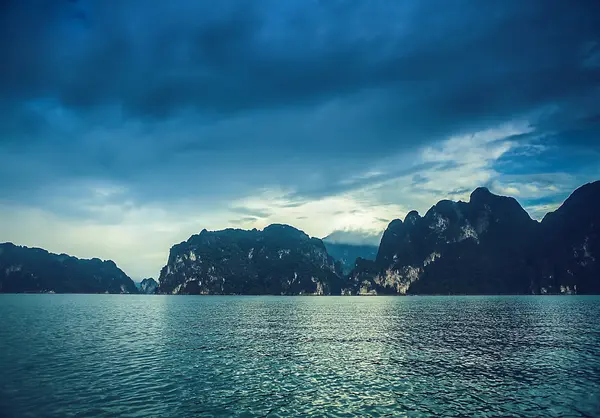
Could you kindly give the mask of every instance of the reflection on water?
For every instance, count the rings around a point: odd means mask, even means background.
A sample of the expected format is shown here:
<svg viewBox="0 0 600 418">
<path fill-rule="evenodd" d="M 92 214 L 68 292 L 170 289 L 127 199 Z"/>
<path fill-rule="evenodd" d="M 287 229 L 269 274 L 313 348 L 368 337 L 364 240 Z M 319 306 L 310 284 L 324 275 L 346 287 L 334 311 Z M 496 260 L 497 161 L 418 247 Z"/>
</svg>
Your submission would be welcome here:
<svg viewBox="0 0 600 418">
<path fill-rule="evenodd" d="M 215 297 L 94 295 L 0 295 L 0 416 L 212 416 L 217 415 L 272 416 L 308 415 L 353 416 L 357 414 L 383 415 L 592 416 L 600 416 L 600 297 Z"/>
</svg>

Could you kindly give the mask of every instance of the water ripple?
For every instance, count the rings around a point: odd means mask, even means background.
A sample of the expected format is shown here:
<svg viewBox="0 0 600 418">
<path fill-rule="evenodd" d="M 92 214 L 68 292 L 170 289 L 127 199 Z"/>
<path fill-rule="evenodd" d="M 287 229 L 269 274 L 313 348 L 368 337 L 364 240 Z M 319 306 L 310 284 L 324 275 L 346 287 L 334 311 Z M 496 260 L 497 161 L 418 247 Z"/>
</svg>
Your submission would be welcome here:
<svg viewBox="0 0 600 418">
<path fill-rule="evenodd" d="M 600 416 L 600 297 L 374 297 L 190 297 L 102 295 L 0 295 L 0 416 L 112 417 L 255 416 L 283 417 L 309 415 L 343 417 L 360 415 L 377 416 Z"/>
</svg>

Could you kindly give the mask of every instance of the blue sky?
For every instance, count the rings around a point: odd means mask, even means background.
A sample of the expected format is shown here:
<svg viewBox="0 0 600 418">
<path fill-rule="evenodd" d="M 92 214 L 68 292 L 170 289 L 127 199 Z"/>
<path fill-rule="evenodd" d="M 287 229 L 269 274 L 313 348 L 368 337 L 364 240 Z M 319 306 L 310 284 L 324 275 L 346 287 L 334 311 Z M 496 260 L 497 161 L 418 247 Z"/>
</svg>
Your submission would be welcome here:
<svg viewBox="0 0 600 418">
<path fill-rule="evenodd" d="M 575 187 L 600 177 L 600 7 L 596 1 L 569 2 L 550 0 L 486 2 L 471 0 L 428 1 L 362 0 L 158 1 L 124 0 L 119 2 L 93 1 L 11 0 L 0 3 L 0 240 L 86 257 L 111 258 L 135 279 L 156 275 L 166 260 L 170 246 L 205 228 L 260 228 L 276 221 L 292 224 L 320 238 L 338 229 L 377 235 L 393 218 L 402 218 L 411 208 L 423 212 L 441 198 L 466 199 L 475 187 L 488 186 L 493 192 L 515 196 L 537 220 L 561 203 Z"/>
</svg>

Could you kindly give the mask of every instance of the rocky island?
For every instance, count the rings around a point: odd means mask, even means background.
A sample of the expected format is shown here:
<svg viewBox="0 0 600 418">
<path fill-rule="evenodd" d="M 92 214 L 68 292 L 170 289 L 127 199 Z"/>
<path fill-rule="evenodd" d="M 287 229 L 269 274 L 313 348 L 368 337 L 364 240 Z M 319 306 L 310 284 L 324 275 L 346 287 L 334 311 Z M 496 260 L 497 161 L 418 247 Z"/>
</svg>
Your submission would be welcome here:
<svg viewBox="0 0 600 418">
<path fill-rule="evenodd" d="M 261 231 L 257 230 L 226 229 L 219 231 L 210 231 L 206 230 L 171 248 L 167 265 L 161 270 L 159 291 L 164 293 L 183 294 L 259 294 L 296 295 L 309 294 L 318 295 L 341 294 L 345 282 L 339 266 L 328 253 L 322 241 L 288 225 L 273 224 Z"/>
<path fill-rule="evenodd" d="M 158 293 L 158 282 L 153 278 L 144 278 L 139 284 L 139 288 L 138 286 L 139 293 L 144 294 L 154 294 Z"/>
<path fill-rule="evenodd" d="M 30 248 L 3 242 L 0 246 L 0 293 L 138 293 L 135 284 L 112 260 L 105 261 L 95 258 L 87 260 L 74 257 L 64 254 L 54 254 L 39 248 Z"/>
<path fill-rule="evenodd" d="M 587 294 L 600 293 L 600 277 L 597 260 L 600 256 L 600 181 L 578 188 L 557 211 L 548 214 L 542 222 L 534 221 L 514 198 L 495 195 L 486 188 L 479 188 L 473 191 L 468 202 L 444 200 L 437 203 L 423 217 L 415 211 L 409 212 L 403 221 L 398 219 L 391 222 L 384 233 L 373 261 L 358 256 L 350 273 L 344 274 L 343 267 L 355 250 L 369 253 L 367 248 L 328 245 L 290 226 L 273 224 L 262 231 L 227 230 L 210 232 L 205 230 L 171 249 L 168 264 L 161 270 L 159 291 L 166 293 L 205 294 L 303 294 L 326 295 L 352 294 L 363 295 L 448 294 Z"/>
<path fill-rule="evenodd" d="M 402 222 L 398 219 L 391 222 L 383 235 L 376 260 L 372 261 L 359 259 L 349 277 L 351 287 L 361 294 L 600 294 L 600 274 L 598 263 L 600 256 L 600 182 L 594 182 L 577 189 L 558 210 L 546 215 L 541 223 L 533 220 L 514 198 L 493 195 L 487 188 L 478 188 L 471 195 L 469 202 L 440 201 L 423 216 L 414 211 L 409 213 Z"/>
<path fill-rule="evenodd" d="M 312 295 L 500 294 L 600 294 L 600 181 L 581 186 L 555 211 L 547 214 L 541 222 L 532 219 L 514 198 L 495 195 L 484 187 L 473 191 L 468 202 L 441 200 L 422 216 L 415 211 L 409 212 L 403 220 L 397 219 L 389 223 L 378 248 L 319 240 L 289 225 L 273 224 L 261 230 L 226 229 L 218 231 L 203 231 L 172 247 L 166 265 L 162 268 L 158 282 L 151 278 L 144 279 L 137 288 L 131 279 L 111 261 L 83 260 L 63 254 L 52 254 L 43 249 L 22 247 L 8 243 L 0 244 L 0 293 L 34 292 L 87 293 Z"/>
</svg>

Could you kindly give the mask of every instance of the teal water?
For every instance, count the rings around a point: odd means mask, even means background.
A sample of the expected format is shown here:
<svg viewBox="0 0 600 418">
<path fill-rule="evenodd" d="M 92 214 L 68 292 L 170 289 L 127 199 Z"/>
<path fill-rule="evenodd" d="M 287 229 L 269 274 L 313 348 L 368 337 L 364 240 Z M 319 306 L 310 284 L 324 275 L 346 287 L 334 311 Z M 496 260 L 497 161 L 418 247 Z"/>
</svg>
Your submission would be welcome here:
<svg viewBox="0 0 600 418">
<path fill-rule="evenodd" d="M 129 417 L 246 416 L 353 416 L 357 415 L 386 416 L 600 416 L 600 297 L 222 297 L 111 295 L 0 295 L 0 416 L 12 417 L 43 416 Z"/>
</svg>

